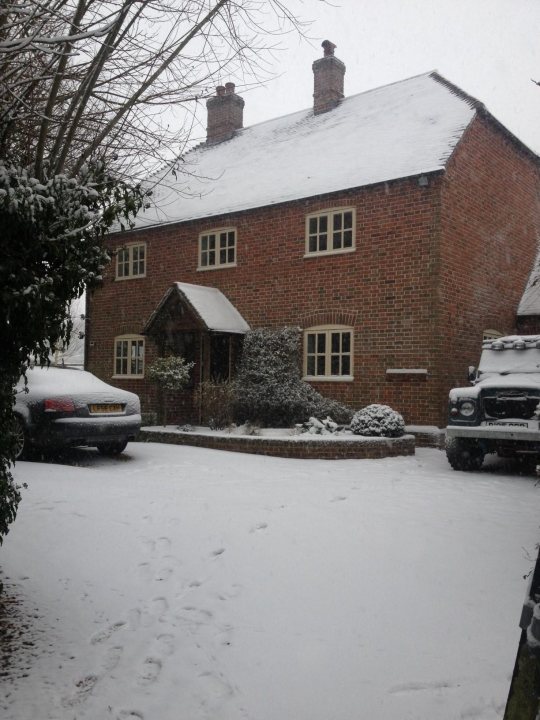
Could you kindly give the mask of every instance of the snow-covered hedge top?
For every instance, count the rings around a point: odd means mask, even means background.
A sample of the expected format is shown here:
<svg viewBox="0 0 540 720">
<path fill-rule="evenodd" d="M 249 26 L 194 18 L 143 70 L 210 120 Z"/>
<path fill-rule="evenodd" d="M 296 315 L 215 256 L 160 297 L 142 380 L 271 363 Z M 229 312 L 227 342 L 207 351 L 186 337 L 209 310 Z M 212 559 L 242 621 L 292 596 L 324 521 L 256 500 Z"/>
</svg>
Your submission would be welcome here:
<svg viewBox="0 0 540 720">
<path fill-rule="evenodd" d="M 405 431 L 405 424 L 402 416 L 397 412 L 388 406 L 379 404 L 372 404 L 356 412 L 351 421 L 350 426 L 353 433 L 360 435 L 386 437 L 399 437 L 403 435 Z"/>
</svg>

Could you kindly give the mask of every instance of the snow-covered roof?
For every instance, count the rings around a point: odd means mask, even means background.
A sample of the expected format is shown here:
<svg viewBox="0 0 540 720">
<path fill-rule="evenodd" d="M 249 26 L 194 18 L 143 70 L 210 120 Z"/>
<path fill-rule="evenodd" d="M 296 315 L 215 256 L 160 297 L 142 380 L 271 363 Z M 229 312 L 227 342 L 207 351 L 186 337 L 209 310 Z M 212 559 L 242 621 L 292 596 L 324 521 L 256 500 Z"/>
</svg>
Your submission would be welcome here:
<svg viewBox="0 0 540 720">
<path fill-rule="evenodd" d="M 519 304 L 517 312 L 518 316 L 540 315 L 540 253 L 536 259 L 525 289 Z"/>
<path fill-rule="evenodd" d="M 442 170 L 480 104 L 459 91 L 435 73 L 428 73 L 346 98 L 331 111 L 316 115 L 309 109 L 258 124 L 239 131 L 231 140 L 209 146 L 202 144 L 185 155 L 176 178 L 170 172 L 154 190 L 153 201 L 155 205 L 139 215 L 136 227 L 190 220 L 259 207 L 425 173 Z"/>
<path fill-rule="evenodd" d="M 201 319 L 207 330 L 212 331 L 239 334 L 244 334 L 251 328 L 234 306 L 222 292 L 216 288 L 179 282 L 175 282 L 167 291 L 145 327 L 145 332 L 149 331 L 154 322 L 168 298 L 174 293 L 178 294 L 197 316 Z"/>
</svg>

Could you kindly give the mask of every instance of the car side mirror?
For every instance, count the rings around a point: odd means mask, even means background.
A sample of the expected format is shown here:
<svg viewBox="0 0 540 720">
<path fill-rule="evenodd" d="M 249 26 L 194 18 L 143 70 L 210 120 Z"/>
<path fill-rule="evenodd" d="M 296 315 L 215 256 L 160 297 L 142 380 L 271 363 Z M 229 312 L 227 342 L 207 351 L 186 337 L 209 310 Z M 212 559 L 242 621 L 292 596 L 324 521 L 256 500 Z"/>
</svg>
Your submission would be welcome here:
<svg viewBox="0 0 540 720">
<path fill-rule="evenodd" d="M 476 381 L 477 379 L 477 370 L 475 366 L 469 366 L 468 371 L 468 380 L 472 383 Z"/>
</svg>

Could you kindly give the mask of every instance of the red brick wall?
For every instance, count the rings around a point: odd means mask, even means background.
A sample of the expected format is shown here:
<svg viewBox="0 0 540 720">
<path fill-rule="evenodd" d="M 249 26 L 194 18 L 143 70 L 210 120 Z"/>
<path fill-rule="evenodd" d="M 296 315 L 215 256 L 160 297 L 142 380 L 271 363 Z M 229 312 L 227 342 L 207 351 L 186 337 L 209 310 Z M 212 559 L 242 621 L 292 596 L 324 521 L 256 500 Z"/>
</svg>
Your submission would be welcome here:
<svg viewBox="0 0 540 720">
<path fill-rule="evenodd" d="M 441 387 L 441 415 L 445 412 L 448 387 L 467 384 L 467 366 L 478 364 L 483 331 L 490 328 L 506 334 L 515 332 L 517 308 L 535 257 L 540 230 L 538 167 L 529 156 L 487 120 L 477 117 L 467 131 L 463 140 L 451 160 L 442 187 L 440 274 L 440 286 L 433 291 L 438 293 L 440 310 L 436 340 L 440 371 L 434 379 Z"/>
<path fill-rule="evenodd" d="M 404 413 L 407 421 L 427 422 L 432 401 L 425 382 L 408 381 L 399 391 L 386 383 L 386 367 L 431 367 L 432 302 L 430 273 L 435 257 L 438 204 L 437 180 L 428 188 L 419 188 L 417 180 L 407 180 L 223 217 L 129 233 L 129 240 L 147 242 L 147 277 L 115 282 L 113 263 L 105 276 L 103 286 L 92 298 L 90 310 L 88 368 L 108 381 L 112 374 L 114 336 L 140 332 L 171 282 L 178 281 L 215 286 L 222 290 L 252 327 L 294 325 L 305 327 L 334 321 L 355 326 L 354 383 L 330 382 L 317 384 L 323 392 L 359 408 L 372 402 L 388 402 Z M 356 207 L 356 252 L 305 258 L 305 214 L 342 205 Z M 199 232 L 226 225 L 238 228 L 237 268 L 197 271 Z M 153 406 L 154 391 L 144 380 L 113 381 L 139 393 L 145 407 Z M 124 238 L 111 238 L 111 249 L 119 245 Z M 148 342 L 147 362 L 155 356 Z M 421 417 L 414 411 L 421 407 Z"/>
<path fill-rule="evenodd" d="M 104 278 L 103 288 L 94 294 L 90 310 L 88 368 L 108 381 L 112 374 L 114 336 L 130 332 L 140 332 L 168 287 L 176 281 L 219 287 L 252 326 L 314 325 L 336 322 L 355 326 L 354 382 L 318 382 L 317 388 L 357 409 L 373 402 L 385 402 L 401 412 L 408 423 L 444 426 L 448 388 L 466 382 L 467 364 L 477 364 L 482 331 L 489 327 L 511 331 L 518 300 L 530 269 L 535 250 L 537 199 L 537 181 L 532 161 L 484 122 L 476 119 L 450 163 L 447 176 L 430 175 L 428 187 L 420 187 L 416 178 L 209 219 L 132 232 L 127 240 L 147 242 L 147 277 L 115 282 L 112 266 Z M 305 215 L 330 207 L 356 207 L 356 252 L 305 258 Z M 237 228 L 237 267 L 197 271 L 199 232 L 224 226 Z M 154 407 L 154 391 L 144 380 L 113 381 L 139 393 L 146 409 Z M 386 375 L 387 368 L 428 369 L 428 375 Z M 155 349 L 147 342 L 147 362 L 152 362 Z M 110 241 L 112 249 L 126 240 L 117 236 Z"/>
</svg>

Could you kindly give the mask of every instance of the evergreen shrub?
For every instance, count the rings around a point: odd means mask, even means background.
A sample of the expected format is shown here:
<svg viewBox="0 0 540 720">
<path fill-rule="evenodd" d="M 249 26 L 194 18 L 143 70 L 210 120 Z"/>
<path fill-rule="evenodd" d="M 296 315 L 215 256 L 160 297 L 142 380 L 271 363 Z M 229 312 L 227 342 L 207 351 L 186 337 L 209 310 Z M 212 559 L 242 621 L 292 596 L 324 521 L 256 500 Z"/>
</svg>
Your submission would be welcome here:
<svg viewBox="0 0 540 720">
<path fill-rule="evenodd" d="M 376 404 L 371 404 L 355 413 L 351 421 L 350 426 L 351 430 L 354 434 L 368 436 L 393 437 L 399 437 L 403 435 L 405 431 L 405 425 L 403 417 L 396 411 L 386 405 Z"/>
<path fill-rule="evenodd" d="M 234 398 L 233 407 L 235 421 L 240 424 L 248 421 L 268 427 L 289 427 L 296 423 L 302 422 L 311 417 L 324 418 L 329 415 L 339 423 L 349 423 L 353 412 L 341 403 L 324 397 L 302 379 L 300 357 L 300 328 L 291 327 L 276 329 L 257 329 L 246 332 L 239 369 L 234 384 Z"/>
</svg>

